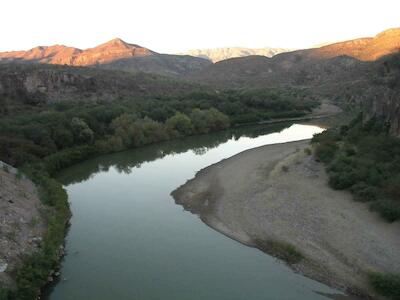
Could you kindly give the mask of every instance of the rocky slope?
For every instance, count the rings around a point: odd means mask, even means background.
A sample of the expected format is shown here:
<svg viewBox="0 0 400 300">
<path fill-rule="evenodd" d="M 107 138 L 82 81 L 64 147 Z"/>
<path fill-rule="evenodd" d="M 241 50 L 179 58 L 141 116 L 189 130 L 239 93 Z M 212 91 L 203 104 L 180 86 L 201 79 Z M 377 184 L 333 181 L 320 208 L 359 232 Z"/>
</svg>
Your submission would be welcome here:
<svg viewBox="0 0 400 300">
<path fill-rule="evenodd" d="M 187 51 L 185 54 L 193 56 L 207 59 L 215 63 L 224 60 L 232 58 L 249 56 L 256 55 L 264 56 L 268 57 L 272 57 L 280 53 L 287 52 L 291 49 L 279 48 L 268 48 L 270 47 L 262 48 L 254 48 L 232 47 L 228 47 L 226 48 L 200 49 L 195 49 Z"/>
<path fill-rule="evenodd" d="M 0 246 L 0 287 L 11 287 L 15 284 L 14 279 L 13 272 L 25 255 L 31 254 L 39 249 L 46 226 L 44 218 L 42 214 L 44 207 L 39 200 L 36 188 L 30 180 L 18 177 L 16 170 L 10 167 L 3 168 L 3 164 L 0 161 Z"/>
<path fill-rule="evenodd" d="M 200 88 L 196 85 L 170 79 L 153 74 L 138 73 L 132 74 L 126 72 L 76 67 L 29 64 L 6 64 L 1 66 L 0 71 L 0 96 L 1 110 L 5 104 L 19 103 L 30 104 L 51 103 L 68 101 L 91 102 L 99 102 L 132 99 L 148 96 L 154 96 L 162 94 L 174 94 L 191 91 Z"/>
<path fill-rule="evenodd" d="M 83 50 L 76 48 L 59 45 L 51 46 L 40 46 L 27 51 L 16 51 L 0 53 L 0 62 L 24 62 L 67 65 L 74 66 L 93 66 L 136 72 L 140 71 L 150 73 L 179 76 L 191 72 L 198 71 L 211 63 L 207 60 L 189 56 L 179 56 L 160 54 L 138 45 L 126 43 L 122 40 L 117 38 L 93 48 Z"/>
</svg>

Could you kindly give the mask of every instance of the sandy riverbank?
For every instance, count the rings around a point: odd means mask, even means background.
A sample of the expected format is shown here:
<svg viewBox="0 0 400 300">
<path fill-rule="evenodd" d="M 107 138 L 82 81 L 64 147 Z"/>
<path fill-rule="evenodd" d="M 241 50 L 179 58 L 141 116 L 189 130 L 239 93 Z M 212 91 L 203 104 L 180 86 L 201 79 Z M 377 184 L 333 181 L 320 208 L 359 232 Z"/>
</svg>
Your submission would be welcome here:
<svg viewBox="0 0 400 300">
<path fill-rule="evenodd" d="M 205 223 L 217 230 L 247 245 L 260 248 L 260 241 L 293 245 L 305 257 L 300 262 L 290 265 L 293 269 L 315 279 L 337 288 L 378 298 L 367 284 L 366 272 L 371 270 L 383 272 L 400 272 L 400 223 L 388 224 L 375 214 L 370 212 L 365 204 L 354 202 L 348 192 L 336 191 L 329 188 L 323 165 L 315 161 L 312 155 L 307 155 L 303 149 L 309 147 L 307 140 L 289 143 L 264 146 L 246 151 L 201 170 L 194 179 L 190 180 L 172 193 L 177 203 L 192 212 L 198 214 Z"/>
</svg>

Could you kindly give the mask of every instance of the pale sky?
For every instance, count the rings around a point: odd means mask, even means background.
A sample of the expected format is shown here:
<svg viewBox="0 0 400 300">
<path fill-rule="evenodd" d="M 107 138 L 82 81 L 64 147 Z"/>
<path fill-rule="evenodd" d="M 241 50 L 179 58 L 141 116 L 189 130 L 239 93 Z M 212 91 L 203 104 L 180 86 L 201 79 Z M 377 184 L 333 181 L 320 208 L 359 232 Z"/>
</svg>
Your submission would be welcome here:
<svg viewBox="0 0 400 300">
<path fill-rule="evenodd" d="M 273 47 L 304 48 L 326 42 L 332 42 L 367 36 L 372 36 L 386 29 L 400 26 L 400 0 L 394 0 L 282 0 L 247 0 L 243 1 L 227 0 L 203 0 L 199 1 L 187 0 L 115 0 L 111 1 L 99 0 L 70 0 L 66 1 L 54 0 L 0 0 L 0 26 L 1 30 L 0 51 L 13 50 L 25 50 L 40 45 L 62 44 L 82 48 L 93 47 L 114 38 L 119 37 L 128 42 L 140 45 L 162 53 L 175 53 L 190 49 L 241 46 L 246 47 Z"/>
</svg>

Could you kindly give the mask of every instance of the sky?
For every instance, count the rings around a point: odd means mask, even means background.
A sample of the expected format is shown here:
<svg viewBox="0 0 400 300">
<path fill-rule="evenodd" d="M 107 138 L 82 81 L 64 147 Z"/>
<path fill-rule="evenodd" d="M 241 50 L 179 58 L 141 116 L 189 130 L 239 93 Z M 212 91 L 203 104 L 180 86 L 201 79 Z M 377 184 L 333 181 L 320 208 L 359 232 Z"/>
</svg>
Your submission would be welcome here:
<svg viewBox="0 0 400 300">
<path fill-rule="evenodd" d="M 127 42 L 140 45 L 161 53 L 177 53 L 191 49 L 240 46 L 254 48 L 262 47 L 305 48 L 319 44 L 375 35 L 386 29 L 400 26 L 400 0 L 302 0 L 247 0 L 243 1 L 229 0 L 115 0 L 111 1 L 99 0 L 0 0 L 0 26 L 1 30 L 0 51 L 25 50 L 38 46 L 60 44 L 77 47 L 83 49 L 92 47 L 117 37 L 121 38 Z"/>
</svg>

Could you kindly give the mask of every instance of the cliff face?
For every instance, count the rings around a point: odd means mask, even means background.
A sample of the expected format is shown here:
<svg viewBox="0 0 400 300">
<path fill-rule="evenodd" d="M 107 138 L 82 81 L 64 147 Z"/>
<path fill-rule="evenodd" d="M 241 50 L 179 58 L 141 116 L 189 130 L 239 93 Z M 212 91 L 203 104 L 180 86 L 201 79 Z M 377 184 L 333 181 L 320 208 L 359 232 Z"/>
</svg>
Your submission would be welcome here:
<svg viewBox="0 0 400 300">
<path fill-rule="evenodd" d="M 134 74 L 113 70 L 105 70 L 93 68 L 87 68 L 31 64 L 7 64 L 0 67 L 0 103 L 9 102 L 16 102 L 28 104 L 50 103 L 70 101 L 77 102 L 107 102 L 125 99 L 132 99 L 143 96 L 177 94 L 187 92 L 197 88 L 197 85 L 175 80 L 170 80 L 159 75 L 140 73 Z M 0 110 L 3 108 L 0 104 Z"/>
<path fill-rule="evenodd" d="M 342 91 L 337 90 L 337 95 L 342 98 L 348 103 L 360 107 L 363 113 L 363 120 L 367 121 L 374 117 L 385 119 L 390 127 L 390 133 L 396 136 L 400 136 L 400 54 L 396 54 L 384 58 L 377 61 L 372 64 L 369 64 L 363 75 L 356 78 L 352 82 L 344 83 L 339 83 L 339 87 L 342 87 Z"/>
<path fill-rule="evenodd" d="M 370 92 L 368 96 L 361 99 L 361 109 L 362 107 L 364 122 L 374 117 L 382 118 L 387 121 L 390 126 L 390 133 L 396 136 L 400 136 L 400 99 L 399 92 L 391 90 L 384 88 L 377 88 Z"/>
</svg>

